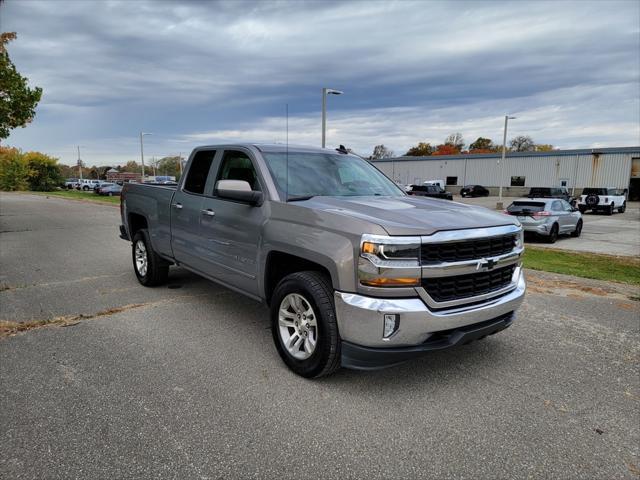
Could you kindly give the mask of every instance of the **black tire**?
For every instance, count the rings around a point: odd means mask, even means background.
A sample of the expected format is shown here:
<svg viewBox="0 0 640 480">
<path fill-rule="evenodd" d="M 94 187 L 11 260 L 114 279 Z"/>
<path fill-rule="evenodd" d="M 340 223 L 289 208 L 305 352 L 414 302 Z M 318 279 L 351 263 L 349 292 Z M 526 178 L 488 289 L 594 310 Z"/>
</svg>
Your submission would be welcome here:
<svg viewBox="0 0 640 480">
<path fill-rule="evenodd" d="M 620 208 L 619 206 L 618 212 L 620 213 L 624 213 L 626 210 L 626 200 Z"/>
<path fill-rule="evenodd" d="M 609 216 L 613 215 L 614 211 L 614 203 L 611 203 L 608 207 L 606 211 L 606 215 L 610 215 Z"/>
<path fill-rule="evenodd" d="M 333 296 L 334 292 L 330 281 L 323 273 L 312 271 L 303 271 L 288 275 L 279 282 L 271 298 L 271 321 L 273 338 L 277 351 L 286 365 L 295 373 L 306 378 L 316 378 L 331 374 L 340 367 L 341 357 L 341 345 L 335 311 Z M 309 358 L 302 360 L 296 359 L 285 347 L 280 333 L 279 320 L 279 313 L 282 302 L 286 296 L 293 293 L 301 295 L 314 311 L 317 325 L 317 343 Z"/>
<path fill-rule="evenodd" d="M 581 205 L 579 205 L 578 208 L 581 214 L 584 214 L 587 210 L 587 208 Z"/>
<path fill-rule="evenodd" d="M 583 226 L 583 221 L 581 220 L 579 220 L 576 226 L 576 228 L 571 234 L 572 237 L 580 237 Z"/>
<path fill-rule="evenodd" d="M 547 243 L 553 244 L 557 241 L 559 233 L 559 228 L 558 224 L 554 224 L 547 239 Z"/>
<path fill-rule="evenodd" d="M 132 259 L 135 273 L 138 280 L 142 285 L 149 287 L 161 285 L 166 282 L 168 276 L 169 264 L 155 253 L 152 248 L 147 229 L 139 229 L 133 237 L 132 246 Z M 146 255 L 146 271 L 140 273 L 136 257 L 136 247 L 139 242 L 143 244 Z"/>
</svg>

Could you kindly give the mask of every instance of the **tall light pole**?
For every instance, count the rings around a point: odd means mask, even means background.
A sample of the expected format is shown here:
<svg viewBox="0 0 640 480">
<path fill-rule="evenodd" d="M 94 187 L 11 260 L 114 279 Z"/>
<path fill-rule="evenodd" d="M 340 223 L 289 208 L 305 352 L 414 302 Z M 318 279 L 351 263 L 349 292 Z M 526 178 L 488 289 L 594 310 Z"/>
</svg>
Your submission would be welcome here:
<svg viewBox="0 0 640 480">
<path fill-rule="evenodd" d="M 145 174 L 144 158 L 143 145 L 143 136 L 151 135 L 151 133 L 145 133 L 141 131 L 140 134 L 140 145 L 141 153 L 142 173 L 142 182 L 144 182 Z"/>
<path fill-rule="evenodd" d="M 503 173 L 506 155 L 506 142 L 507 134 L 508 120 L 517 118 L 513 116 L 505 115 L 505 119 L 503 137 L 503 141 L 501 161 L 501 165 L 499 169 L 499 199 L 497 208 L 502 210 L 503 206 L 502 187 L 504 174 Z"/>
<path fill-rule="evenodd" d="M 327 88 L 323 88 L 322 91 L 322 148 L 325 148 L 326 142 L 326 99 L 327 95 L 340 95 L 344 93 L 338 90 Z"/>
<path fill-rule="evenodd" d="M 80 146 L 77 146 L 78 155 L 78 159 L 77 161 L 79 172 L 79 177 L 81 181 L 82 179 L 82 164 L 80 152 Z"/>
</svg>

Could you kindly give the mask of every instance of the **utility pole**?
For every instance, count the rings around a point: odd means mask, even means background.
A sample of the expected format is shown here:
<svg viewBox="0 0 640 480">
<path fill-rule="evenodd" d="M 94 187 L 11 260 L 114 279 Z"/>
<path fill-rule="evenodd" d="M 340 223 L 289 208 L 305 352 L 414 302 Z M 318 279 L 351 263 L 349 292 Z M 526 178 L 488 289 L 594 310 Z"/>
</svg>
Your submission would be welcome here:
<svg viewBox="0 0 640 480">
<path fill-rule="evenodd" d="M 83 179 L 82 172 L 82 163 L 80 153 L 80 146 L 77 146 L 78 155 L 78 159 L 77 161 L 79 172 L 79 177 L 81 181 Z"/>
<path fill-rule="evenodd" d="M 181 176 L 182 174 L 183 167 L 182 162 L 182 154 L 183 153 L 179 152 L 178 160 L 179 164 L 179 170 Z"/>
<path fill-rule="evenodd" d="M 327 88 L 323 88 L 322 91 L 322 148 L 325 148 L 326 142 L 326 98 L 328 94 L 335 95 L 340 95 L 344 93 L 338 90 Z"/>
<path fill-rule="evenodd" d="M 150 133 L 145 133 L 141 131 L 140 134 L 140 147 L 141 151 L 142 175 L 142 182 L 144 182 L 145 174 L 144 156 L 143 147 L 143 136 L 150 135 L 152 134 Z"/>
<path fill-rule="evenodd" d="M 499 199 L 496 207 L 499 211 L 503 209 L 503 203 L 502 190 L 503 180 L 504 175 L 503 172 L 505 168 L 506 150 L 506 144 L 508 121 L 510 119 L 516 119 L 516 117 L 505 115 L 504 129 L 503 136 L 503 143 L 502 150 L 501 163 L 498 174 L 499 176 Z"/>
</svg>

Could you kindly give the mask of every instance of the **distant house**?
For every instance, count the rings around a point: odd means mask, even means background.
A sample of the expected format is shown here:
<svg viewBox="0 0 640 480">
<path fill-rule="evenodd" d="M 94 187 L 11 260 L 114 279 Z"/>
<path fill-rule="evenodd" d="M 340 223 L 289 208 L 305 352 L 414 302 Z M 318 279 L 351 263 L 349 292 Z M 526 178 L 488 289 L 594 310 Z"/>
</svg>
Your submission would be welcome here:
<svg viewBox="0 0 640 480">
<path fill-rule="evenodd" d="M 106 172 L 106 177 L 107 181 L 113 182 L 120 181 L 127 182 L 131 181 L 140 182 L 141 180 L 141 173 L 127 172 L 120 172 L 117 170 L 112 168 Z"/>
</svg>

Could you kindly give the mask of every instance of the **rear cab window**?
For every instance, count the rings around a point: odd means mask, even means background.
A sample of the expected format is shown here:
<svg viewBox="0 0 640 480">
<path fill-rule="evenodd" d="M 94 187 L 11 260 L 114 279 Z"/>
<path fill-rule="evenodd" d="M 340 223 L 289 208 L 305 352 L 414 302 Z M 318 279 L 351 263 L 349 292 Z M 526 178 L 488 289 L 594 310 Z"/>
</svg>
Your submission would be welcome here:
<svg viewBox="0 0 640 480">
<path fill-rule="evenodd" d="M 213 160 L 216 152 L 213 150 L 205 150 L 197 152 L 192 160 L 183 185 L 183 190 L 187 192 L 200 195 L 204 194 L 205 188 Z"/>
</svg>

